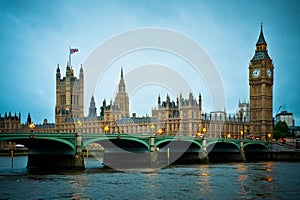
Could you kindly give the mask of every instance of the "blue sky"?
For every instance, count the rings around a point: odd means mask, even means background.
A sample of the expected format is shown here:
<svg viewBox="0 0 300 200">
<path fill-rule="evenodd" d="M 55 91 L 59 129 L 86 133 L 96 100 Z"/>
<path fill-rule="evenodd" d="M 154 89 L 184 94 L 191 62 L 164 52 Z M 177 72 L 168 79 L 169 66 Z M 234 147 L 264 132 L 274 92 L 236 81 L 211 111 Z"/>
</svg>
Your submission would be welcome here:
<svg viewBox="0 0 300 200">
<path fill-rule="evenodd" d="M 80 51 L 72 56 L 72 63 L 77 76 L 80 66 L 97 46 L 109 38 L 122 32 L 145 27 L 157 27 L 171 29 L 186 35 L 196 41 L 207 53 L 216 66 L 223 81 L 226 98 L 226 110 L 232 113 L 236 111 L 239 99 L 249 99 L 248 72 L 249 61 L 253 56 L 260 29 L 260 22 L 263 21 L 264 33 L 268 46 L 270 56 L 273 60 L 275 69 L 274 98 L 273 113 L 277 113 L 279 106 L 285 104 L 288 111 L 293 112 L 298 125 L 300 118 L 299 102 L 300 98 L 299 66 L 300 46 L 300 5 L 299 1 L 176 1 L 76 1 L 72 0 L 60 1 L 20 1 L 0 0 L 0 56 L 1 62 L 0 85 L 1 90 L 0 109 L 1 114 L 9 111 L 22 113 L 22 122 L 25 122 L 27 113 L 30 112 L 34 122 L 39 123 L 46 117 L 50 122 L 54 122 L 55 94 L 55 79 L 56 65 L 60 64 L 63 75 L 68 57 L 68 46 L 78 47 Z M 161 62 L 159 52 L 142 52 L 144 59 L 138 54 L 129 55 L 115 62 L 105 80 L 111 81 L 104 90 L 95 93 L 98 109 L 104 98 L 108 100 L 114 97 L 114 89 L 119 79 L 121 65 L 123 66 L 125 75 L 134 65 L 152 62 Z M 145 87 L 145 91 L 150 91 L 151 95 L 146 97 L 137 93 L 130 97 L 131 112 L 136 112 L 140 115 L 149 114 L 149 110 L 155 106 L 158 93 L 164 98 L 167 91 L 161 88 Z M 210 112 L 209 97 L 201 86 L 193 86 L 193 92 L 198 95 L 199 91 L 203 93 L 203 106 L 205 111 Z M 170 63 L 164 59 L 165 63 L 171 66 L 182 62 L 176 58 L 170 58 Z M 189 70 L 178 68 L 179 72 L 186 76 Z"/>
</svg>

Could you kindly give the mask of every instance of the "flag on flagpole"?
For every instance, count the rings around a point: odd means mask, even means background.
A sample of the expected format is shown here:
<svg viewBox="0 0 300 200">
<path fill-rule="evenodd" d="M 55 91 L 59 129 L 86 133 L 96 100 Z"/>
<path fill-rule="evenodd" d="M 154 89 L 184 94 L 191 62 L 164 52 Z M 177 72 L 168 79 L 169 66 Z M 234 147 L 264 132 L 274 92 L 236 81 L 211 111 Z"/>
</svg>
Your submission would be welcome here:
<svg viewBox="0 0 300 200">
<path fill-rule="evenodd" d="M 68 65 L 71 66 L 71 55 L 79 51 L 78 50 L 77 48 L 73 48 L 69 47 L 69 61 Z"/>
<path fill-rule="evenodd" d="M 74 49 L 70 48 L 70 54 L 72 54 L 78 52 L 78 49 L 72 48 Z"/>
</svg>

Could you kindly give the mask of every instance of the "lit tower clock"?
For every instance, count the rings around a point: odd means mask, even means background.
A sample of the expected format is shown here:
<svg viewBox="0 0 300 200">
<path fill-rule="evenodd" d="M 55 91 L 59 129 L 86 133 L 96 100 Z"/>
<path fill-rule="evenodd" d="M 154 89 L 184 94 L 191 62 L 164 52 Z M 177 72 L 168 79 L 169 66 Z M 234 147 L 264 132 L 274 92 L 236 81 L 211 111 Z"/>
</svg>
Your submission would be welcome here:
<svg viewBox="0 0 300 200">
<path fill-rule="evenodd" d="M 268 55 L 267 44 L 264 38 L 262 24 L 260 34 L 258 40 L 256 44 L 256 50 L 253 58 L 251 59 L 249 67 L 249 74 L 250 96 L 250 133 L 256 137 L 260 136 L 264 140 L 266 140 L 268 134 L 273 134 L 273 83 L 274 79 L 273 77 L 274 73 L 274 68 L 272 60 Z"/>
</svg>

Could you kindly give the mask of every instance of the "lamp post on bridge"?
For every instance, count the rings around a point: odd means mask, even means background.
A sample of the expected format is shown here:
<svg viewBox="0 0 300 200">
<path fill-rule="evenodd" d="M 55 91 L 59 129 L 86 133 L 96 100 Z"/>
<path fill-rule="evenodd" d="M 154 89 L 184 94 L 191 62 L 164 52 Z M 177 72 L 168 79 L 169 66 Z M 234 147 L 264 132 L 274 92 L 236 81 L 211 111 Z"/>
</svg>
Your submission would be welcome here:
<svg viewBox="0 0 300 200">
<path fill-rule="evenodd" d="M 272 150 L 271 143 L 271 135 L 272 137 L 271 133 L 268 133 L 267 137 L 268 135 L 268 146 L 270 152 Z"/>
<path fill-rule="evenodd" d="M 152 124 L 150 128 L 151 128 L 151 135 L 154 136 L 155 135 L 154 130 L 155 126 Z"/>
<path fill-rule="evenodd" d="M 209 161 L 206 145 L 206 134 L 207 130 L 205 126 L 202 130 L 203 134 L 202 141 L 202 149 L 200 158 L 202 159 L 204 163 L 209 163 Z"/>
<path fill-rule="evenodd" d="M 240 140 L 243 140 L 244 139 L 243 135 L 244 137 L 244 131 L 240 131 Z"/>
<path fill-rule="evenodd" d="M 244 152 L 243 145 L 243 138 L 244 132 L 242 131 L 240 131 L 240 151 L 243 152 Z"/>
<path fill-rule="evenodd" d="M 202 142 L 203 147 L 203 151 L 207 152 L 205 151 L 207 151 L 206 146 L 206 133 L 207 129 L 205 127 L 202 129 L 203 133 L 203 138 L 202 136 L 203 144 Z"/>
<path fill-rule="evenodd" d="M 240 153 L 241 159 L 242 161 L 246 161 L 246 160 L 243 144 L 244 140 L 243 139 L 244 132 L 242 129 L 240 132 Z"/>
<path fill-rule="evenodd" d="M 78 126 L 77 130 L 78 130 L 76 134 L 76 154 L 80 156 L 82 156 L 82 140 L 81 138 L 82 132 L 81 128 L 82 130 L 82 124 L 80 120 L 78 120 L 77 123 L 77 128 Z"/>
<path fill-rule="evenodd" d="M 154 131 L 155 126 L 152 124 L 151 127 L 150 143 L 150 152 L 154 152 L 155 150 L 154 143 L 155 145 L 155 135 L 153 131 Z"/>
</svg>

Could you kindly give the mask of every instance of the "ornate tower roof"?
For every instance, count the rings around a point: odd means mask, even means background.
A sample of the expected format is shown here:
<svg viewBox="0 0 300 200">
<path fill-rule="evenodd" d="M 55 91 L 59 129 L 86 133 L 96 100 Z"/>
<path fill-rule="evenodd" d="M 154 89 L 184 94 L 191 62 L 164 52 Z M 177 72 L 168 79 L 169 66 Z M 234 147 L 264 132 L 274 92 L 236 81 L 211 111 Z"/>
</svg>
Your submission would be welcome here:
<svg viewBox="0 0 300 200">
<path fill-rule="evenodd" d="M 253 62 L 255 60 L 259 60 L 270 59 L 269 54 L 268 56 L 267 44 L 265 40 L 263 32 L 263 27 L 261 23 L 261 27 L 260 34 L 258 40 L 256 44 L 256 49 L 253 59 L 252 57 Z"/>
<path fill-rule="evenodd" d="M 264 37 L 263 32 L 263 27 L 261 23 L 261 29 L 259 37 L 257 42 L 256 45 L 264 45 L 262 44 L 266 45 L 267 45 L 267 44 Z"/>
<path fill-rule="evenodd" d="M 125 84 L 123 74 L 123 68 L 121 68 L 121 73 L 119 85 L 119 91 L 117 92 L 122 93 L 126 93 Z"/>
</svg>

